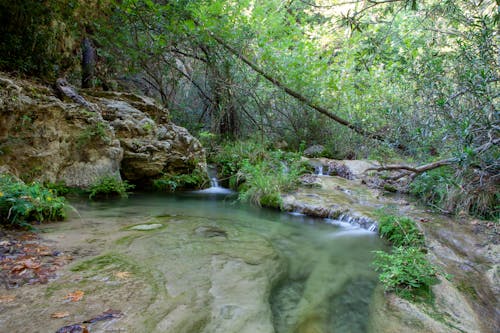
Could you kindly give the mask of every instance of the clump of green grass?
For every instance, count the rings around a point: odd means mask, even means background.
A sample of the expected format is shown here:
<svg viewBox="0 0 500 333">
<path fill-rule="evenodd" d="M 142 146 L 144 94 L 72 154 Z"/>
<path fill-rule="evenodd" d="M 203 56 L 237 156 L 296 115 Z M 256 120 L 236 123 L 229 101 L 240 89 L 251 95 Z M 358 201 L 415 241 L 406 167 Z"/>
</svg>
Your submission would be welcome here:
<svg viewBox="0 0 500 333">
<path fill-rule="evenodd" d="M 449 167 L 443 167 L 422 173 L 410 184 L 410 193 L 417 197 L 424 203 L 432 207 L 442 213 L 459 213 L 464 212 L 480 218 L 496 221 L 500 220 L 500 193 L 498 190 L 498 182 L 495 178 L 495 174 L 479 170 L 473 171 L 460 169 Z"/>
<path fill-rule="evenodd" d="M 0 175 L 0 224 L 21 227 L 26 227 L 30 228 L 32 222 L 40 222 L 62 220 L 66 217 L 66 202 L 64 198 L 59 196 L 51 190 L 36 182 L 29 184 L 23 182 L 6 175 Z"/>
<path fill-rule="evenodd" d="M 382 215 L 379 220 L 379 234 L 384 238 L 391 242 L 394 247 L 414 247 L 421 248 L 425 246 L 424 235 L 417 227 L 415 222 L 411 218 L 391 215 Z"/>
<path fill-rule="evenodd" d="M 114 176 L 105 176 L 101 178 L 89 188 L 89 198 L 92 199 L 99 197 L 100 198 L 118 197 L 117 196 L 124 198 L 128 197 L 128 191 L 134 188 L 134 185 L 130 184 L 126 181 L 123 181 Z"/>
<path fill-rule="evenodd" d="M 268 149 L 266 145 L 250 141 L 249 142 L 229 143 L 223 145 L 215 156 L 212 156 L 212 161 L 218 165 L 221 178 L 227 179 L 230 187 L 240 192 L 239 196 L 240 200 L 252 203 L 259 206 L 280 208 L 282 204 L 281 193 L 287 192 L 293 190 L 297 187 L 300 175 L 307 171 L 307 167 L 305 163 L 301 161 L 301 157 L 299 153 L 287 152 Z"/>
</svg>

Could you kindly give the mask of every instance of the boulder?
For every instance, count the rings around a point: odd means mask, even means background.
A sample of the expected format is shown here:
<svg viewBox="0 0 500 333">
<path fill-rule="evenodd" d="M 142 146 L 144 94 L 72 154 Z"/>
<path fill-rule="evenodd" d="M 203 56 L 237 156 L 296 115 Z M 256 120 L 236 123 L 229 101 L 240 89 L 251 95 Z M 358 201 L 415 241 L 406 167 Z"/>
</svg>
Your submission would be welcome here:
<svg viewBox="0 0 500 333">
<path fill-rule="evenodd" d="M 136 182 L 158 178 L 164 173 L 178 174 L 191 172 L 196 169 L 206 170 L 205 155 L 200 143 L 183 128 L 172 124 L 168 119 L 168 111 L 156 105 L 151 99 L 126 93 L 100 92 L 85 91 L 82 96 L 87 103 L 83 104 L 68 100 L 58 98 L 52 89 L 30 81 L 11 78 L 0 72 L 0 165 L 22 179 L 55 182 L 61 181 L 70 186 L 86 188 L 104 176 L 112 175 Z"/>
<path fill-rule="evenodd" d="M 303 155 L 307 157 L 318 157 L 324 152 L 325 148 L 324 146 L 320 145 L 313 145 L 304 150 Z"/>
</svg>

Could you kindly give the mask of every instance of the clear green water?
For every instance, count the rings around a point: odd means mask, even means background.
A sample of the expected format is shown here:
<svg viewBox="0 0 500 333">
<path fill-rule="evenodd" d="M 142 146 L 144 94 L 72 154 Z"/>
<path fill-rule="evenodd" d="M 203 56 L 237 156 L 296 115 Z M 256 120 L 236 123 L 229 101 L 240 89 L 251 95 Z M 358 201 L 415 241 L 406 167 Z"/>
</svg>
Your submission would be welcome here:
<svg viewBox="0 0 500 333">
<path fill-rule="evenodd" d="M 173 242 L 168 239 L 182 239 L 185 244 L 193 241 L 178 230 L 183 224 L 206 233 L 206 252 L 215 253 L 219 245 L 224 252 L 224 239 L 242 242 L 254 239 L 264 240 L 274 248 L 279 255 L 276 264 L 283 267 L 279 279 L 273 282 L 268 297 L 272 315 L 272 325 L 277 333 L 336 332 L 366 332 L 369 315 L 369 307 L 377 278 L 370 265 L 373 258 L 372 251 L 383 248 L 383 244 L 374 233 L 328 224 L 324 220 L 282 213 L 266 209 L 260 209 L 236 203 L 233 198 L 219 195 L 198 194 L 165 195 L 151 194 L 134 194 L 129 199 L 100 202 L 81 201 L 72 203 L 84 220 L 93 220 L 122 228 L 126 226 L 148 221 L 175 220 L 175 226 L 143 232 L 145 241 L 129 248 L 126 252 L 128 256 L 136 256 L 138 261 L 145 261 L 150 251 L 171 251 Z M 211 227 L 208 231 L 200 229 L 200 225 Z M 175 268 L 165 266 L 165 274 Z M 187 284 L 192 283 L 196 289 L 196 281 L 185 280 Z M 169 242 L 169 246 L 162 249 L 161 245 Z M 258 246 L 259 242 L 253 242 L 251 246 Z M 249 295 L 254 291 L 248 290 Z"/>
</svg>

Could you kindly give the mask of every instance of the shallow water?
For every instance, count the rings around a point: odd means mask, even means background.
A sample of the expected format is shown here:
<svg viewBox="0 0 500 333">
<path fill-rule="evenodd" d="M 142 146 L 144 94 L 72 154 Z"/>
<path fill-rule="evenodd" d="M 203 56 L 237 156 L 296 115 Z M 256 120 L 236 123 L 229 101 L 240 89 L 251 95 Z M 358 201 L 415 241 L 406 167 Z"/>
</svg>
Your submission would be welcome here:
<svg viewBox="0 0 500 333">
<path fill-rule="evenodd" d="M 0 306 L 0 332 L 53 332 L 63 326 L 84 321 L 110 308 L 125 313 L 123 318 L 90 324 L 90 332 L 122 331 L 126 332 L 199 333 L 309 333 L 368 332 L 369 308 L 378 278 L 370 267 L 372 252 L 384 246 L 376 234 L 340 223 L 252 207 L 235 202 L 234 197 L 206 192 L 169 195 L 133 193 L 128 199 L 94 202 L 83 199 L 73 199 L 72 206 L 76 209 L 68 221 L 40 226 L 46 244 L 74 257 L 74 262 L 60 269 L 58 278 L 45 285 L 26 286 L 7 292 L 15 296 L 15 301 Z M 85 295 L 81 302 L 68 302 L 64 299 L 68 293 L 80 289 Z M 62 319 L 50 319 L 50 313 L 66 311 L 70 315 Z M 26 306 L 29 306 L 30 320 L 26 321 Z"/>
<path fill-rule="evenodd" d="M 365 332 L 369 314 L 369 305 L 377 279 L 370 266 L 373 251 L 381 248 L 382 244 L 376 234 L 362 229 L 357 229 L 345 224 L 293 214 L 281 213 L 266 209 L 259 209 L 236 203 L 234 198 L 205 192 L 177 195 L 162 195 L 136 194 L 125 200 L 102 202 L 77 202 L 73 204 L 78 210 L 84 220 L 107 219 L 109 223 L 117 223 L 124 226 L 154 218 L 160 219 L 164 217 L 174 218 L 178 222 L 198 219 L 215 230 L 209 237 L 225 236 L 225 229 L 236 228 L 243 233 L 252 234 L 267 240 L 279 254 L 280 261 L 283 265 L 284 271 L 273 285 L 269 295 L 273 325 L 276 333 L 301 332 Z M 134 252 L 126 252 L 130 256 L 134 256 Z"/>
</svg>

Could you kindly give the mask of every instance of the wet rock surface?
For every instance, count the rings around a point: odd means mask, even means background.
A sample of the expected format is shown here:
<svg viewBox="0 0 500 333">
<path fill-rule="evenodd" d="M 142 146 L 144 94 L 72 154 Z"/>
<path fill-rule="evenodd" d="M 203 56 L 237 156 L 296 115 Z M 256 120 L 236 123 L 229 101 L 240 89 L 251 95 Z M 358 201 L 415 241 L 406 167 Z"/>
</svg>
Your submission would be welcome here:
<svg viewBox="0 0 500 333">
<path fill-rule="evenodd" d="M 414 304 L 392 295 L 384 297 L 381 290 L 375 294 L 371 309 L 371 332 L 496 332 L 500 330 L 499 293 L 499 259 L 498 232 L 477 227 L 488 223 L 466 218 L 454 220 L 445 216 L 430 213 L 398 196 L 386 195 L 381 191 L 370 189 L 363 185 L 360 180 L 348 180 L 335 176 L 316 176 L 312 175 L 307 177 L 307 182 L 296 191 L 283 197 L 285 210 L 338 220 L 350 223 L 362 228 L 369 229 L 377 219 L 376 210 L 408 216 L 415 220 L 425 235 L 429 252 L 427 257 L 441 269 L 440 277 L 441 283 L 433 287 L 435 298 L 435 304 Z M 451 281 L 446 280 L 445 275 L 451 276 Z"/>
</svg>

